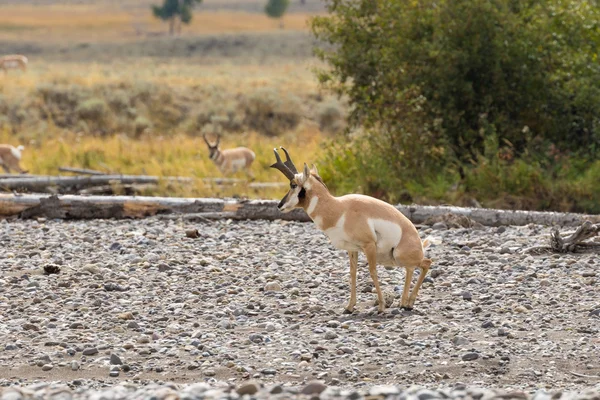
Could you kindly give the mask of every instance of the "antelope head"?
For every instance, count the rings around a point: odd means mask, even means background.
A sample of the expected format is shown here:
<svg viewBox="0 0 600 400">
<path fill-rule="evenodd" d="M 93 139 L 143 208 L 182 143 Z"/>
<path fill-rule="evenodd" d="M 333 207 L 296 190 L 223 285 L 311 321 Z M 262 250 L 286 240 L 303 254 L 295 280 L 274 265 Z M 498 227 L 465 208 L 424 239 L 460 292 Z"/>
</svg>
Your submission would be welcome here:
<svg viewBox="0 0 600 400">
<path fill-rule="evenodd" d="M 278 205 L 279 210 L 285 213 L 291 211 L 295 208 L 304 208 L 308 207 L 307 190 L 311 190 L 312 184 L 311 180 L 315 179 L 324 184 L 320 178 L 314 164 L 312 170 L 309 169 L 306 163 L 304 163 L 303 172 L 299 173 L 285 148 L 281 147 L 286 157 L 286 162 L 282 161 L 276 149 L 273 150 L 277 161 L 271 167 L 279 170 L 290 182 L 290 189 Z"/>
<path fill-rule="evenodd" d="M 206 134 L 203 134 L 203 138 L 208 147 L 209 151 L 209 159 L 213 159 L 218 156 L 219 151 L 220 135 L 217 136 L 217 140 L 215 144 L 214 145 L 209 142 L 206 136 Z"/>
</svg>

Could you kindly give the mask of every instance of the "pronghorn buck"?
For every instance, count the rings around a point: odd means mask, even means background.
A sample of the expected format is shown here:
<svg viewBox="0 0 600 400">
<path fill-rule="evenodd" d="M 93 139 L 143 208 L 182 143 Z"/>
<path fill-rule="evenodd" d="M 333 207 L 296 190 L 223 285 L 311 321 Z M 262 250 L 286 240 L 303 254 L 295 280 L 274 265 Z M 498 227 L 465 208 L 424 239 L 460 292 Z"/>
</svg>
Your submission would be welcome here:
<svg viewBox="0 0 600 400">
<path fill-rule="evenodd" d="M 22 155 L 22 151 L 24 150 L 24 146 L 20 145 L 15 148 L 14 146 L 5 144 L 0 144 L 0 164 L 6 173 L 8 173 L 12 170 L 21 173 L 25 173 L 29 172 L 20 167 L 20 162 Z"/>
<path fill-rule="evenodd" d="M 26 56 L 20 55 L 8 55 L 0 57 L 0 69 L 4 70 L 5 75 L 8 69 L 20 69 L 25 72 L 27 68 L 28 60 Z"/>
<path fill-rule="evenodd" d="M 210 160 L 211 159 L 223 174 L 231 174 L 241 170 L 245 171 L 248 176 L 253 177 L 253 175 L 250 168 L 255 158 L 255 153 L 251 150 L 245 147 L 239 147 L 230 149 L 222 150 L 219 148 L 220 140 L 220 135 L 218 136 L 215 144 L 211 144 L 206 137 L 206 135 L 202 135 L 208 147 Z"/>
<path fill-rule="evenodd" d="M 287 151 L 282 147 L 287 161 L 282 161 L 275 148 L 276 163 L 270 166 L 282 172 L 290 182 L 290 190 L 278 205 L 279 211 L 288 212 L 296 208 L 302 208 L 322 231 L 328 236 L 335 247 L 347 251 L 350 259 L 350 276 L 351 296 L 345 312 L 352 313 L 356 304 L 356 285 L 358 253 L 362 252 L 366 255 L 370 274 L 376 290 L 379 304 L 378 312 L 383 312 L 385 307 L 383 295 L 379 285 L 376 268 L 377 264 L 389 267 L 405 267 L 406 277 L 400 305 L 405 309 L 412 309 L 419 290 L 430 267 L 432 261 L 424 257 L 424 249 L 428 244 L 427 240 L 422 242 L 416 228 L 401 212 L 386 202 L 365 195 L 351 194 L 335 198 L 328 190 L 314 165 L 309 169 L 305 162 L 302 174 L 298 172 Z M 416 284 L 409 294 L 413 273 L 417 267 L 421 270 Z"/>
</svg>

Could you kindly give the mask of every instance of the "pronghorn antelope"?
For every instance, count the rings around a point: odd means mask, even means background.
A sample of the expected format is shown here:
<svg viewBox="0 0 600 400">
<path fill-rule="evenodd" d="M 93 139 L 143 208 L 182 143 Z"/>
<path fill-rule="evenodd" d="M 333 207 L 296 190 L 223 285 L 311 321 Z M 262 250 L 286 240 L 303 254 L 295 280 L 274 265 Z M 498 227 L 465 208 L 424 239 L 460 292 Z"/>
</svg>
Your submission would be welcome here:
<svg viewBox="0 0 600 400">
<path fill-rule="evenodd" d="M 401 300 L 401 308 L 412 309 L 419 290 L 430 267 L 432 261 L 424 257 L 424 248 L 428 246 L 428 240 L 422 242 L 414 225 L 392 205 L 369 196 L 353 194 L 337 197 L 332 196 L 320 176 L 314 164 L 310 170 L 305 162 L 302 174 L 298 172 L 287 151 L 282 147 L 287 159 L 283 163 L 275 148 L 276 163 L 270 166 L 279 170 L 290 180 L 290 189 L 278 205 L 279 211 L 288 212 L 295 208 L 302 208 L 322 231 L 328 236 L 335 247 L 347 251 L 350 259 L 350 276 L 351 296 L 345 312 L 352 313 L 356 304 L 356 284 L 358 253 L 363 252 L 367 258 L 370 274 L 376 290 L 379 304 L 378 312 L 384 312 L 385 304 L 378 280 L 376 268 L 377 264 L 389 267 L 405 267 L 406 277 Z M 416 284 L 409 294 L 413 273 L 417 267 L 421 270 Z"/>
<path fill-rule="evenodd" d="M 4 144 L 0 144 L 0 164 L 6 173 L 8 173 L 12 170 L 16 171 L 20 173 L 25 173 L 29 172 L 21 168 L 20 163 L 23 149 L 24 151 L 24 146 L 20 145 L 16 148 L 11 145 Z"/>
<path fill-rule="evenodd" d="M 7 69 L 14 69 L 18 68 L 25 72 L 27 68 L 28 58 L 22 55 L 8 55 L 6 56 L 0 57 L 0 69 L 3 69 L 6 75 Z"/>
<path fill-rule="evenodd" d="M 234 173 L 240 170 L 245 170 L 246 174 L 253 177 L 250 167 L 255 158 L 255 153 L 251 150 L 245 147 L 239 147 L 230 149 L 222 150 L 219 148 L 220 136 L 217 136 L 217 140 L 215 144 L 211 144 L 206 137 L 206 135 L 202 135 L 208 147 L 210 160 L 211 159 L 223 174 L 229 174 Z"/>
</svg>

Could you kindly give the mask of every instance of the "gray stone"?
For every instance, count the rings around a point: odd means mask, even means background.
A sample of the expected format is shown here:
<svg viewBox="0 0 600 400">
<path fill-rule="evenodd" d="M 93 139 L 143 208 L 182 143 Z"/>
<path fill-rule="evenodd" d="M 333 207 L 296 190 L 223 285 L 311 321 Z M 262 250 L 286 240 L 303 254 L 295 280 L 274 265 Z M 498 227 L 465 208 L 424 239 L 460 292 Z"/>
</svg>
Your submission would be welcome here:
<svg viewBox="0 0 600 400">
<path fill-rule="evenodd" d="M 98 354 L 98 349 L 94 347 L 90 347 L 92 348 L 85 348 L 82 353 L 84 355 L 89 356 Z"/>
<path fill-rule="evenodd" d="M 259 382 L 254 380 L 250 380 L 241 384 L 236 390 L 237 394 L 241 396 L 246 395 L 253 395 L 257 393 L 260 389 L 261 387 Z"/>
<path fill-rule="evenodd" d="M 110 358 L 110 364 L 113 365 L 122 365 L 123 363 L 121 359 L 117 354 L 113 353 L 111 353 Z"/>
<path fill-rule="evenodd" d="M 462 359 L 464 361 L 471 361 L 475 360 L 479 358 L 479 354 L 475 352 L 471 352 L 463 354 Z"/>
<path fill-rule="evenodd" d="M 324 391 L 327 387 L 327 385 L 321 381 L 315 380 L 314 381 L 310 381 L 302 388 L 301 393 L 301 394 L 308 395 L 317 395 Z"/>
</svg>

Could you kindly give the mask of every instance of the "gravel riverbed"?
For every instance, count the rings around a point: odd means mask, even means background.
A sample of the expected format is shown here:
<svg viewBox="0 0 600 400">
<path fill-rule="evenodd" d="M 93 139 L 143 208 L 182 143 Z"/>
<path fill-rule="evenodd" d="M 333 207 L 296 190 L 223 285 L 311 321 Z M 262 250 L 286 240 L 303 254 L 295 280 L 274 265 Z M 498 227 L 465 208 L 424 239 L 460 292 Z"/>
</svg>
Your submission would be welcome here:
<svg viewBox="0 0 600 400">
<path fill-rule="evenodd" d="M 298 396 L 329 398 L 394 397 L 419 400 L 454 397 L 551 399 L 549 393 L 563 392 L 562 398 L 600 398 L 600 297 L 598 291 L 599 257 L 589 254 L 522 254 L 524 248 L 548 243 L 549 228 L 538 226 L 445 229 L 443 224 L 419 226 L 422 237 L 433 236 L 437 242 L 426 251 L 434 262 L 412 312 L 398 309 L 405 271 L 378 269 L 381 287 L 397 300 L 382 316 L 376 312 L 370 277 L 362 254 L 359 260 L 357 311 L 350 315 L 341 313 L 349 297 L 349 263 L 346 253 L 335 250 L 313 224 L 276 221 L 221 221 L 195 223 L 153 218 L 141 220 L 47 221 L 0 221 L 0 385 L 5 387 L 1 399 L 42 398 L 235 398 L 244 393 L 280 397 Z M 198 228 L 198 238 L 186 237 L 185 230 Z"/>
</svg>

